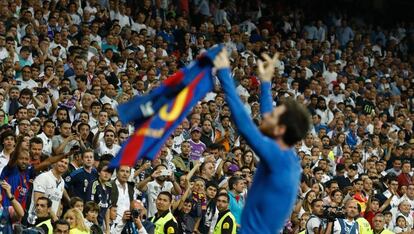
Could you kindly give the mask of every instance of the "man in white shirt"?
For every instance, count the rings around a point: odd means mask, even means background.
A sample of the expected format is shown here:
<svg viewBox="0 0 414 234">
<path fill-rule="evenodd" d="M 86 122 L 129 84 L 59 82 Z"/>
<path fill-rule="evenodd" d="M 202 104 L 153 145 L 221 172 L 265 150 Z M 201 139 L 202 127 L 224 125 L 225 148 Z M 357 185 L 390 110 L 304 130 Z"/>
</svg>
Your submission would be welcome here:
<svg viewBox="0 0 414 234">
<path fill-rule="evenodd" d="M 114 144 L 115 136 L 115 132 L 111 129 L 107 129 L 104 134 L 104 140 L 103 142 L 101 141 L 98 143 L 99 145 L 96 151 L 98 154 L 100 156 L 104 154 L 110 154 L 115 156 L 117 154 L 121 147 L 117 144 Z"/>
<path fill-rule="evenodd" d="M 131 174 L 131 168 L 128 166 L 121 166 L 117 169 L 116 180 L 111 182 L 112 186 L 111 199 L 113 205 L 116 205 L 117 209 L 116 210 L 116 218 L 114 222 L 116 224 L 122 223 L 122 219 L 124 212 L 130 209 L 130 201 L 136 199 L 139 192 L 136 189 L 134 183 L 128 181 Z M 116 194 L 116 196 L 113 195 Z"/>
<path fill-rule="evenodd" d="M 26 88 L 33 90 L 34 88 L 38 87 L 38 84 L 33 80 L 32 79 L 31 69 L 30 66 L 27 65 L 22 68 L 22 76 L 16 79 L 17 84 L 17 88 L 18 86 L 19 90 L 22 90 Z"/>
<path fill-rule="evenodd" d="M 66 157 L 55 163 L 52 170 L 43 173 L 36 177 L 33 183 L 33 191 L 31 201 L 31 205 L 29 211 L 28 218 L 28 222 L 32 224 L 35 223 L 36 217 L 35 207 L 34 206 L 39 197 L 45 197 L 49 198 L 52 202 L 51 213 L 52 211 L 53 216 L 57 214 L 61 200 L 63 196 L 65 182 L 62 178 L 62 175 L 67 172 L 69 160 Z"/>
<path fill-rule="evenodd" d="M 150 176 L 138 184 L 138 187 L 141 188 L 141 191 L 146 191 L 148 196 L 148 217 L 154 216 L 157 211 L 155 203 L 158 195 L 161 191 L 167 191 L 176 195 L 181 194 L 181 189 L 179 185 L 175 180 L 175 175 L 171 172 L 169 172 L 169 176 L 163 174 L 167 172 L 167 167 L 163 163 L 154 168 L 154 173 Z"/>
<path fill-rule="evenodd" d="M 3 133 L 1 137 L 2 139 L 3 149 L 1 153 L 0 154 L 0 174 L 5 166 L 8 164 L 10 157 L 11 154 L 14 150 L 16 141 L 15 136 L 12 131 L 7 131 Z"/>
<path fill-rule="evenodd" d="M 48 156 L 51 156 L 52 154 L 52 139 L 54 135 L 55 127 L 55 123 L 51 120 L 46 120 L 43 125 L 43 131 L 42 133 L 37 135 L 43 142 L 43 146 L 42 153 Z"/>
</svg>

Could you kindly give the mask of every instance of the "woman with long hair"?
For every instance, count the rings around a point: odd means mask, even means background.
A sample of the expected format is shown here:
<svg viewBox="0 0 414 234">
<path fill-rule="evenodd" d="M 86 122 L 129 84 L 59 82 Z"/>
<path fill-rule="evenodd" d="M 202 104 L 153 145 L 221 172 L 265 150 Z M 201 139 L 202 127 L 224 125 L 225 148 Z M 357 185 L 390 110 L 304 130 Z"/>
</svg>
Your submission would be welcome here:
<svg viewBox="0 0 414 234">
<path fill-rule="evenodd" d="M 333 149 L 333 152 L 336 159 L 340 158 L 342 155 L 344 151 L 344 145 L 346 145 L 346 134 L 341 132 L 336 135 L 335 141 L 335 145 Z"/>
<path fill-rule="evenodd" d="M 71 208 L 65 213 L 64 218 L 69 224 L 70 226 L 70 234 L 89 234 L 89 229 L 86 224 L 85 224 L 83 215 L 82 214 L 79 210 L 75 208 Z"/>
<path fill-rule="evenodd" d="M 240 168 L 245 167 L 245 166 L 249 167 L 252 172 L 255 170 L 256 166 L 256 160 L 254 154 L 254 152 L 252 150 L 248 149 L 243 154 L 240 161 L 241 163 Z"/>
</svg>

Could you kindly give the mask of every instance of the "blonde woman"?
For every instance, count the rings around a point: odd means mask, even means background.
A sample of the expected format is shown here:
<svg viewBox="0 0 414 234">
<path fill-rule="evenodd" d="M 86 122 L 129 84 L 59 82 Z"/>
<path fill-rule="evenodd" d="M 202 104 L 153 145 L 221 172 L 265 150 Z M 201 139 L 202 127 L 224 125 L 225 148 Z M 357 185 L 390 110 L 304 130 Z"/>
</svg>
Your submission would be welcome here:
<svg viewBox="0 0 414 234">
<path fill-rule="evenodd" d="M 74 208 L 70 209 L 65 213 L 64 218 L 70 225 L 70 234 L 90 234 L 89 229 L 86 224 L 85 224 L 83 215 L 82 214 L 78 209 Z"/>
</svg>

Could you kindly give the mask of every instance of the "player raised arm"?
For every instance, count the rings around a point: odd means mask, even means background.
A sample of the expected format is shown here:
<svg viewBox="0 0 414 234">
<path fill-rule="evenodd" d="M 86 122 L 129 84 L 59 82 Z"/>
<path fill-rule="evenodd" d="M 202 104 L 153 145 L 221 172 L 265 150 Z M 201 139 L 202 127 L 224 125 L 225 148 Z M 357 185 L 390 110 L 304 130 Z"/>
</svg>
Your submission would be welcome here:
<svg viewBox="0 0 414 234">
<path fill-rule="evenodd" d="M 273 107 L 272 105 L 273 101 L 271 93 L 271 83 L 275 70 L 275 66 L 277 62 L 279 57 L 279 53 L 275 53 L 275 54 L 272 59 L 268 54 L 264 53 L 263 52 L 262 56 L 265 60 L 263 61 L 259 59 L 257 63 L 258 67 L 258 74 L 261 81 L 260 104 L 261 115 L 269 114 L 272 111 Z"/>
<path fill-rule="evenodd" d="M 214 59 L 214 64 L 217 69 L 218 78 L 226 95 L 226 100 L 232 113 L 231 116 L 235 123 L 239 132 L 257 154 L 260 159 L 266 161 L 266 163 L 275 163 L 278 157 L 273 157 L 280 151 L 280 147 L 262 134 L 253 122 L 248 114 L 245 110 L 239 96 L 237 94 L 233 80 L 230 74 L 230 63 L 226 51 L 224 50 Z M 272 143 L 272 147 L 264 147 Z"/>
</svg>

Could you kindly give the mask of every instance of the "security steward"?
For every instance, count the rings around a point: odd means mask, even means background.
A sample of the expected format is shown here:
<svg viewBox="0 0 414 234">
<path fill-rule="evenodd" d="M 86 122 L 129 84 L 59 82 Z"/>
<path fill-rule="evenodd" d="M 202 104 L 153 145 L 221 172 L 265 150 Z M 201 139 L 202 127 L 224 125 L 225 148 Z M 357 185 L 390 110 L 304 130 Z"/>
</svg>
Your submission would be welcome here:
<svg viewBox="0 0 414 234">
<path fill-rule="evenodd" d="M 35 205 L 36 206 L 35 210 L 37 218 L 35 223 L 34 226 L 40 228 L 47 234 L 52 234 L 53 232 L 52 219 L 50 215 L 51 210 L 52 202 L 49 198 L 45 197 L 39 197 L 36 202 Z"/>
<path fill-rule="evenodd" d="M 228 194 L 224 193 L 222 193 L 217 196 L 217 200 L 216 202 L 219 213 L 218 220 L 214 229 L 214 234 L 236 234 L 236 223 L 235 218 L 229 209 L 229 198 Z"/>
<path fill-rule="evenodd" d="M 170 208 L 172 204 L 172 194 L 166 191 L 161 191 L 157 197 L 156 202 L 157 214 L 156 212 L 155 216 L 149 219 L 155 226 L 155 229 L 154 234 L 178 234 L 178 224 L 172 213 L 170 212 Z"/>
</svg>

